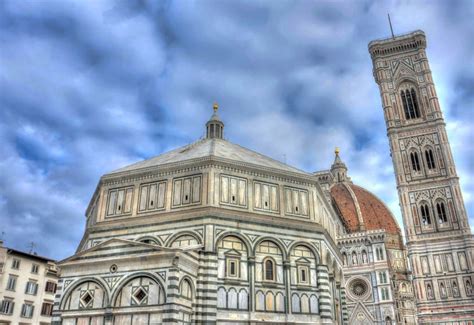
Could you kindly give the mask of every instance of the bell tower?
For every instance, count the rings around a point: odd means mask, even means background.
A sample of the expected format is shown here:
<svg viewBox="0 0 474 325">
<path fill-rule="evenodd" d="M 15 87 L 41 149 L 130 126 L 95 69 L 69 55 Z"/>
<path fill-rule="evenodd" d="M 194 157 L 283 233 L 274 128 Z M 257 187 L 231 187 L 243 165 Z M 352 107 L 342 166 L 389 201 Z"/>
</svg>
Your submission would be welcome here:
<svg viewBox="0 0 474 325">
<path fill-rule="evenodd" d="M 474 240 L 471 233 L 453 158 L 446 131 L 444 118 L 440 107 L 426 53 L 426 38 L 424 32 L 419 30 L 408 34 L 370 42 L 369 49 L 373 65 L 373 75 L 379 88 L 396 179 L 410 261 L 412 266 L 414 286 L 416 291 L 419 323 L 432 324 L 456 321 L 462 324 L 466 321 L 474 319 L 474 298 L 472 286 L 474 278 Z"/>
</svg>

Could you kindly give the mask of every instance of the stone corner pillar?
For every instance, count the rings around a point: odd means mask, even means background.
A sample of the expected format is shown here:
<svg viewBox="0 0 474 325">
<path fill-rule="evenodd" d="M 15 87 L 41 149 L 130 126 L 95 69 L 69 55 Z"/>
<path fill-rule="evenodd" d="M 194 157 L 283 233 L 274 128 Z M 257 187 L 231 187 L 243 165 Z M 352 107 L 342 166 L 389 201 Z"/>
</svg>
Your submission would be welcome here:
<svg viewBox="0 0 474 325">
<path fill-rule="evenodd" d="M 346 290 L 342 285 L 340 291 L 341 300 L 342 318 L 342 324 L 347 325 L 349 324 L 349 317 L 347 308 L 346 295 Z"/>
<path fill-rule="evenodd" d="M 200 253 L 200 263 L 197 277 L 196 300 L 195 315 L 194 324 L 216 324 L 217 316 L 217 285 L 218 263 L 218 257 L 216 252 L 202 251 Z"/>
<path fill-rule="evenodd" d="M 332 301 L 329 282 L 328 266 L 324 265 L 317 265 L 317 280 L 319 292 L 320 293 L 319 298 L 319 310 L 321 319 L 325 323 L 332 323 L 332 311 L 331 307 L 332 305 Z"/>
<path fill-rule="evenodd" d="M 179 315 L 180 317 L 180 311 L 179 304 L 176 303 L 180 296 L 179 287 L 179 282 L 180 280 L 179 275 L 180 271 L 177 265 L 178 259 L 173 262 L 174 265 L 168 269 L 167 279 L 166 298 L 166 304 L 167 308 L 163 315 L 163 324 L 176 324 L 180 322 Z"/>
</svg>

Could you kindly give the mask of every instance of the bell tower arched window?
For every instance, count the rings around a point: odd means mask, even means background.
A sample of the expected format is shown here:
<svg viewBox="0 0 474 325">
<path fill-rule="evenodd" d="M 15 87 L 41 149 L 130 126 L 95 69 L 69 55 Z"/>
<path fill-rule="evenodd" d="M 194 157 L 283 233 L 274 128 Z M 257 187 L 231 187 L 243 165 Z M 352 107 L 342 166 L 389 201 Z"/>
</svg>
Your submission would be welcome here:
<svg viewBox="0 0 474 325">
<path fill-rule="evenodd" d="M 448 222 L 447 217 L 445 206 L 446 205 L 442 202 L 438 202 L 436 205 L 438 220 L 440 224 Z"/>
<path fill-rule="evenodd" d="M 431 225 L 431 219 L 428 205 L 424 204 L 423 203 L 420 207 L 421 214 L 422 220 L 422 224 L 426 226 Z"/>
<path fill-rule="evenodd" d="M 420 163 L 419 159 L 418 154 L 417 152 L 411 152 L 410 154 L 410 158 L 412 166 L 413 171 L 417 172 L 421 170 Z"/>
<path fill-rule="evenodd" d="M 435 162 L 433 152 L 431 149 L 427 149 L 425 152 L 425 157 L 428 169 L 435 169 Z"/>
<path fill-rule="evenodd" d="M 400 94 L 404 109 L 405 117 L 407 120 L 412 119 L 419 118 L 420 116 L 419 106 L 417 100 L 416 92 L 414 88 L 409 89 L 401 90 Z"/>
</svg>

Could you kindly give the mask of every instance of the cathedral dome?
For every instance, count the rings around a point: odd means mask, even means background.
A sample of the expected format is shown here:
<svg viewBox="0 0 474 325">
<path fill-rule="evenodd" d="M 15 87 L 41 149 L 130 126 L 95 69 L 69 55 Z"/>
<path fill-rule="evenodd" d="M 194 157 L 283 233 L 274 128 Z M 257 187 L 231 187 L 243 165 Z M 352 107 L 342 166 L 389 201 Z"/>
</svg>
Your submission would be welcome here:
<svg viewBox="0 0 474 325">
<path fill-rule="evenodd" d="M 330 191 L 334 206 L 345 222 L 348 232 L 354 232 L 368 230 L 377 230 L 384 229 L 388 234 L 400 235 L 400 229 L 391 212 L 381 200 L 372 193 L 361 187 L 348 182 L 341 182 L 335 184 Z"/>
</svg>

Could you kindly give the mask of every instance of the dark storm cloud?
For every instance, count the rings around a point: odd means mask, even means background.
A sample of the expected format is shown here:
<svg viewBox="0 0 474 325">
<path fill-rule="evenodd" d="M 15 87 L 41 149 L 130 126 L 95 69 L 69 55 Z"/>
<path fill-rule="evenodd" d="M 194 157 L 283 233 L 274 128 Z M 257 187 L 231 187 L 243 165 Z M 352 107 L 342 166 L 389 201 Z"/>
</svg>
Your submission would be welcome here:
<svg viewBox="0 0 474 325">
<path fill-rule="evenodd" d="M 1 1 L 0 6 L 0 192 L 1 223 L 7 245 L 26 250 L 29 241 L 35 241 L 41 254 L 62 258 L 72 253 L 79 242 L 84 228 L 84 212 L 100 176 L 111 170 L 193 141 L 201 135 L 213 101 L 219 101 L 228 139 L 309 171 L 330 168 L 334 146 L 340 146 L 353 180 L 373 191 L 384 199 L 398 217 L 400 213 L 378 90 L 373 80 L 367 42 L 389 36 L 385 13 L 391 12 L 396 34 L 423 28 L 428 36 L 428 53 L 439 96 L 448 124 L 448 130 L 470 215 L 474 209 L 474 186 L 468 182 L 473 173 L 472 104 L 473 64 L 465 65 L 473 58 L 473 4 L 469 1 L 434 2 L 359 1 L 57 1 Z"/>
</svg>

